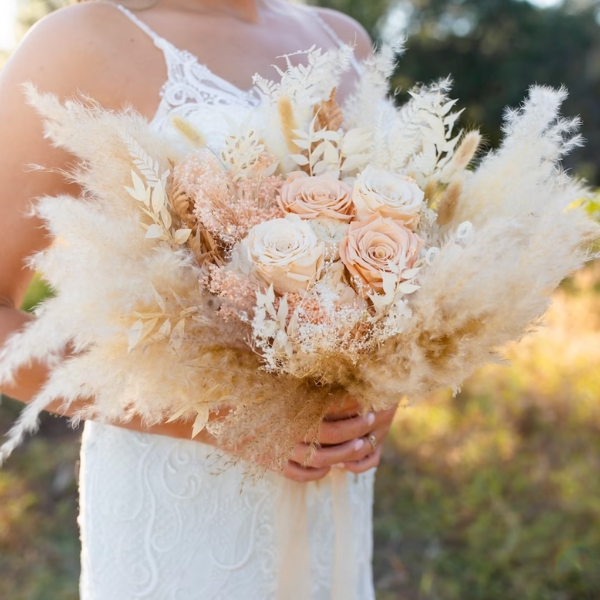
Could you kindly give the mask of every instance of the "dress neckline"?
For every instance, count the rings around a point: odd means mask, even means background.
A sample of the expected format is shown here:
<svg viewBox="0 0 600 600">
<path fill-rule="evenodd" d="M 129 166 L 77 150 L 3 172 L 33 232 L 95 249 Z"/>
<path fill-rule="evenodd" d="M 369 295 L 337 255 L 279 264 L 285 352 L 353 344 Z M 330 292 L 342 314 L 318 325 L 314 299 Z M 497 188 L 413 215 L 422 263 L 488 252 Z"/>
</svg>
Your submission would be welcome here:
<svg viewBox="0 0 600 600">
<path fill-rule="evenodd" d="M 224 91 L 242 96 L 250 97 L 254 98 L 257 92 L 257 88 L 255 84 L 247 90 L 238 86 L 211 70 L 206 63 L 201 62 L 196 55 L 185 49 L 180 48 L 165 38 L 159 35 L 130 10 L 118 3 L 116 7 L 136 25 L 152 39 L 155 45 L 164 52 L 168 51 L 185 58 L 186 62 L 193 63 L 195 67 L 205 72 L 211 80 L 218 82 Z"/>
<path fill-rule="evenodd" d="M 174 53 L 184 57 L 190 62 L 194 63 L 196 67 L 202 70 L 214 81 L 218 81 L 224 89 L 224 91 L 235 92 L 239 95 L 248 98 L 256 99 L 258 92 L 258 87 L 254 84 L 248 89 L 241 88 L 213 71 L 194 54 L 187 50 L 180 48 L 165 38 L 157 34 L 154 30 L 127 8 L 120 4 L 116 4 L 117 8 L 152 39 L 155 45 L 165 52 L 169 50 Z M 306 6 L 304 8 L 311 13 L 312 16 L 325 33 L 328 35 L 337 46 L 342 47 L 346 45 L 343 41 L 314 8 Z M 352 66 L 359 76 L 361 72 L 360 66 L 355 56 L 352 54 L 351 61 Z"/>
</svg>

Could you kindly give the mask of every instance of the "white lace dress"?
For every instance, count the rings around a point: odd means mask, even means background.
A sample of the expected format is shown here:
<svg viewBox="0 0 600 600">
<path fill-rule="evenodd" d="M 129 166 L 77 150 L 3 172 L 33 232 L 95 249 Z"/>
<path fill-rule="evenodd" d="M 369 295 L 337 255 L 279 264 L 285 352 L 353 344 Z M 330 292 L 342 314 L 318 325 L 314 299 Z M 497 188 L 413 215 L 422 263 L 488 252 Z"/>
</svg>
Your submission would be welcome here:
<svg viewBox="0 0 600 600">
<path fill-rule="evenodd" d="M 342 574 L 355 600 L 372 600 L 372 510 L 374 471 L 359 476 L 338 472 L 317 483 L 293 484 L 271 473 L 256 483 L 245 481 L 241 465 L 219 472 L 214 449 L 197 442 L 131 432 L 122 428 L 86 422 L 81 450 L 80 523 L 82 546 L 81 600 L 330 600 L 339 597 L 334 579 Z M 165 55 L 169 75 L 153 125 L 167 133 L 170 115 L 179 114 L 202 123 L 202 131 L 214 145 L 227 129 L 227 119 L 241 119 L 260 100 L 254 92 L 245 92 L 215 76 L 192 56 L 153 33 L 133 15 L 121 7 L 122 12 L 148 33 Z M 284 493 L 298 499 L 298 522 L 284 525 L 305 526 L 310 556 L 305 578 L 282 566 L 290 548 L 282 546 L 276 513 Z M 336 479 L 344 494 L 345 511 L 338 510 L 340 500 L 335 498 Z M 345 550 L 344 564 L 333 564 L 340 560 L 334 549 L 342 545 Z M 319 23 L 338 42 L 330 28 L 314 13 Z M 297 516 L 292 512 L 287 518 L 295 522 Z"/>
</svg>

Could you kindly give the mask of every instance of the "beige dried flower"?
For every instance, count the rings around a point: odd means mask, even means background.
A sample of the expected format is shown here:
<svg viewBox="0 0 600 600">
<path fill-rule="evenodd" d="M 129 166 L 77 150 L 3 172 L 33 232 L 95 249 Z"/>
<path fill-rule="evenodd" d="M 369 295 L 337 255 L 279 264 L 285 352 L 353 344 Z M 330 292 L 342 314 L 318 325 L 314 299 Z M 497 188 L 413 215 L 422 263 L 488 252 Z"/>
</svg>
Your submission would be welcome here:
<svg viewBox="0 0 600 600">
<path fill-rule="evenodd" d="M 403 272 L 412 269 L 417 261 L 420 250 L 423 244 L 422 240 L 400 222 L 374 214 L 367 221 L 351 223 L 346 237 L 341 240 L 339 247 L 340 258 L 350 273 L 369 289 L 360 291 L 364 294 L 373 291 L 380 293 L 384 292 L 384 279 L 386 275 L 392 273 L 401 281 Z"/>
</svg>

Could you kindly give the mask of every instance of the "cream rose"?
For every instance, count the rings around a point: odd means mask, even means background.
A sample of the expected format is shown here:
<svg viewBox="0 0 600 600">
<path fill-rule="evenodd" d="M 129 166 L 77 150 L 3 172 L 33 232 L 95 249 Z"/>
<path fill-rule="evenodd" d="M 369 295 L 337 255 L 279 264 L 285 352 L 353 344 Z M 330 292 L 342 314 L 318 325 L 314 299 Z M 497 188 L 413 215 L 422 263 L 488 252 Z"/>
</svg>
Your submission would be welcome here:
<svg viewBox="0 0 600 600">
<path fill-rule="evenodd" d="M 377 214 L 364 221 L 351 223 L 346 237 L 341 240 L 339 247 L 340 259 L 353 276 L 377 293 L 383 293 L 383 274 L 388 273 L 394 273 L 401 282 L 403 272 L 413 268 L 418 257 L 423 241 L 402 223 Z"/>
<path fill-rule="evenodd" d="M 424 199 L 424 193 L 411 178 L 403 177 L 387 171 L 368 166 L 360 175 L 355 182 L 352 198 L 359 220 L 365 220 L 375 214 L 401 221 L 409 228 L 414 229 L 418 223 Z"/>
<path fill-rule="evenodd" d="M 306 291 L 310 282 L 315 280 L 320 274 L 324 260 L 325 245 L 317 237 L 310 225 L 294 215 L 289 215 L 285 218 L 276 219 L 256 225 L 241 242 L 241 246 L 245 249 L 254 274 L 268 284 L 272 284 L 276 292 L 281 294 Z"/>
<path fill-rule="evenodd" d="M 295 214 L 304 219 L 315 219 L 321 217 L 325 217 L 350 221 L 354 212 L 354 206 L 352 200 L 352 187 L 328 174 L 311 177 L 304 173 L 297 172 L 291 174 L 282 187 L 278 201 L 283 212 Z"/>
</svg>

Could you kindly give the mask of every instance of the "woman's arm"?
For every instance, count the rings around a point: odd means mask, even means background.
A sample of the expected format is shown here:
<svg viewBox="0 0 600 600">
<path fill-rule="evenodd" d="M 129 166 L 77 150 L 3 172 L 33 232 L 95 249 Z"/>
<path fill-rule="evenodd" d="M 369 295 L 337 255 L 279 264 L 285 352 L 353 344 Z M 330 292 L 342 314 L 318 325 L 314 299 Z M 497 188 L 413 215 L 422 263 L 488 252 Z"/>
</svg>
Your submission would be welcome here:
<svg viewBox="0 0 600 600">
<path fill-rule="evenodd" d="M 21 329 L 32 317 L 19 309 L 33 274 L 26 264 L 27 258 L 46 247 L 49 242 L 46 230 L 38 219 L 28 216 L 32 200 L 45 195 L 78 194 L 80 189 L 65 180 L 62 173 L 75 163 L 76 159 L 65 151 L 54 147 L 44 138 L 41 118 L 25 101 L 22 84 L 31 81 L 40 91 L 53 93 L 62 99 L 75 96 L 80 92 L 95 98 L 106 108 L 117 109 L 128 103 L 136 105 L 141 112 L 151 115 L 157 107 L 159 83 L 152 89 L 153 76 L 149 76 L 150 88 L 129 76 L 144 59 L 146 39 L 131 38 L 130 30 L 118 29 L 130 26 L 114 7 L 98 4 L 88 4 L 57 11 L 33 28 L 0 73 L 0 348 L 12 334 Z M 25 402 L 30 402 L 46 379 L 46 368 L 39 364 L 19 371 L 15 386 L 3 388 L 3 393 Z M 153 431 L 161 434 L 190 438 L 191 425 L 179 422 L 157 426 Z M 135 419 L 125 427 L 147 431 Z M 43 171 L 30 169 L 30 165 L 42 165 Z M 71 416 L 78 407 L 74 406 L 66 416 Z M 60 402 L 49 408 L 57 412 Z M 159 71 L 154 79 L 158 81 L 162 75 Z M 162 61 L 156 63 L 163 69 Z"/>
</svg>

